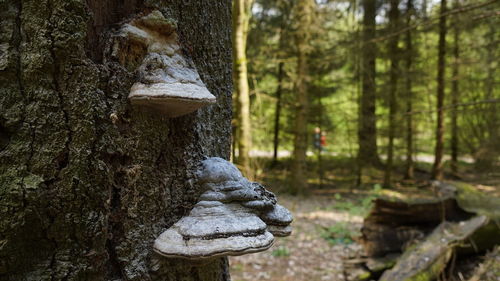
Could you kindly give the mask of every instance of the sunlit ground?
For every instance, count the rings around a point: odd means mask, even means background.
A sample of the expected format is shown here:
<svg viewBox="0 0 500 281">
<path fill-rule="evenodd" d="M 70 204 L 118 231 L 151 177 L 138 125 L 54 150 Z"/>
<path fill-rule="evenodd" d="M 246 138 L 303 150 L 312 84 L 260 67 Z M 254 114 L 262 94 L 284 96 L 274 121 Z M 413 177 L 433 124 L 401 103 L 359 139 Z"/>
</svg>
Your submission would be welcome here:
<svg viewBox="0 0 500 281">
<path fill-rule="evenodd" d="M 337 199 L 332 196 L 312 196 L 304 198 L 278 195 L 279 203 L 285 206 L 294 214 L 294 232 L 291 237 L 277 238 L 273 247 L 265 252 L 230 258 L 231 270 L 231 276 L 234 281 L 265 280 L 309 281 L 322 280 L 345 280 L 343 259 L 349 257 L 357 257 L 361 252 L 361 246 L 351 239 L 358 234 L 362 221 L 362 217 L 354 204 L 345 203 L 349 200 Z"/>
</svg>

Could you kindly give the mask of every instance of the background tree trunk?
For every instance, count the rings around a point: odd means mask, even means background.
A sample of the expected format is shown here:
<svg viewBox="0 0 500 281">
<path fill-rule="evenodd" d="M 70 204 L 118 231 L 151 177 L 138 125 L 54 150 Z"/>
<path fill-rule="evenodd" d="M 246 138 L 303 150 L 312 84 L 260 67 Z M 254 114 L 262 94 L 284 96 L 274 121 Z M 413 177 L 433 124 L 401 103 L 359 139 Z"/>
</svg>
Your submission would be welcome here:
<svg viewBox="0 0 500 281">
<path fill-rule="evenodd" d="M 246 47 L 247 38 L 253 0 L 235 0 L 233 4 L 233 77 L 235 89 L 236 107 L 235 112 L 237 116 L 237 135 L 238 156 L 235 162 L 240 165 L 246 176 L 251 177 L 250 157 L 249 153 L 251 149 L 251 131 L 250 108 L 250 92 L 248 83 L 247 70 Z"/>
<path fill-rule="evenodd" d="M 446 20 L 446 14 L 447 6 L 446 0 L 441 0 L 439 27 L 438 59 L 437 72 L 437 104 L 436 108 L 437 112 L 436 136 L 435 157 L 431 177 L 433 179 L 442 179 L 443 175 L 443 165 L 442 161 L 444 149 L 444 94 L 445 96 L 444 89 L 445 64 L 446 46 L 446 35 L 447 31 Z"/>
<path fill-rule="evenodd" d="M 295 37 L 297 52 L 297 68 L 296 93 L 297 95 L 295 103 L 296 108 L 295 112 L 294 139 L 294 147 L 291 174 L 292 178 L 291 184 L 294 193 L 303 193 L 307 187 L 307 170 L 306 165 L 307 141 L 308 93 L 308 54 L 310 51 L 309 41 L 310 37 L 310 27 L 313 19 L 314 3 L 312 0 L 299 0 L 295 8 L 295 12 L 297 28 Z"/>
<path fill-rule="evenodd" d="M 406 67 L 405 80 L 406 102 L 406 162 L 405 179 L 413 179 L 414 175 L 413 148 L 413 113 L 412 115 L 413 107 L 412 73 L 413 59 L 414 54 L 413 49 L 413 45 L 412 32 L 410 28 L 406 32 L 405 40 L 406 44 L 405 69 Z M 413 0 L 407 0 L 406 23 L 407 27 L 411 25 L 411 17 L 414 12 L 413 4 Z"/>
<path fill-rule="evenodd" d="M 387 153 L 387 159 L 384 178 L 384 184 L 387 188 L 391 186 L 394 154 L 394 142 L 396 127 L 397 103 L 399 72 L 399 49 L 398 44 L 399 40 L 399 36 L 393 34 L 388 45 L 389 56 L 391 63 L 390 69 L 389 94 L 389 133 L 388 135 L 389 139 Z M 390 33 L 396 33 L 399 27 L 399 0 L 391 0 L 390 3 L 389 19 Z"/>
<path fill-rule="evenodd" d="M 278 66 L 278 86 L 276 90 L 276 103 L 275 112 L 274 127 L 273 150 L 273 165 L 277 164 L 278 158 L 279 143 L 280 121 L 281 114 L 282 98 L 282 86 L 284 75 L 284 63 L 280 62 Z M 279 36 L 283 36 L 282 34 Z"/>
<path fill-rule="evenodd" d="M 229 280 L 227 259 L 223 258 L 197 263 L 160 257 L 152 252 L 153 241 L 162 232 L 189 211 L 196 202 L 200 189 L 193 182 L 193 171 L 205 156 L 229 157 L 231 124 L 231 74 L 230 1 L 200 0 L 196 1 L 174 0 L 169 1 L 143 0 L 108 1 L 88 0 L 8 0 L 0 2 L 0 43 L 4 51 L 0 56 L 0 135 L 4 145 L 0 146 L 0 280 Z M 157 114 L 132 108 L 126 99 L 135 80 L 134 74 L 107 57 L 105 51 L 111 30 L 133 15 L 158 8 L 167 17 L 176 21 L 181 44 L 185 53 L 192 58 L 204 83 L 217 98 L 217 104 L 179 118 L 169 119 Z"/>
<path fill-rule="evenodd" d="M 457 105 L 459 102 L 459 65 L 460 61 L 459 38 L 459 26 L 458 22 L 454 25 L 453 32 L 454 41 L 453 44 L 453 58 L 454 56 L 452 71 L 451 99 L 452 106 L 451 111 L 451 139 L 450 143 L 451 149 L 451 170 L 453 174 L 458 175 L 458 158 L 459 150 L 458 127 L 458 110 Z M 455 1 L 455 8 L 459 7 L 458 1 Z"/>
<path fill-rule="evenodd" d="M 376 68 L 376 43 L 372 40 L 376 35 L 376 24 L 375 20 L 376 12 L 376 0 L 363 0 L 362 3 L 364 11 L 363 18 L 363 30 L 362 35 L 363 45 L 361 51 L 361 68 L 362 92 L 360 102 L 360 109 L 358 134 L 360 163 L 364 165 L 380 167 L 380 160 L 377 151 L 376 114 L 375 116 L 376 96 L 376 86 L 375 82 Z"/>
</svg>

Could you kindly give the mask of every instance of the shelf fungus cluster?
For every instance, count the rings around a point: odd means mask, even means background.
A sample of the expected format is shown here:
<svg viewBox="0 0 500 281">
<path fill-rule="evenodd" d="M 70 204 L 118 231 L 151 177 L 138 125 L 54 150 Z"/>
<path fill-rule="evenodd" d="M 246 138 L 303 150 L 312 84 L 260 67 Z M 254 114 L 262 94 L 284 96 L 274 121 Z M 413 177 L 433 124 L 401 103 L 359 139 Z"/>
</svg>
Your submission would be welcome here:
<svg viewBox="0 0 500 281">
<path fill-rule="evenodd" d="M 233 164 L 220 158 L 214 157 L 203 161 L 198 174 L 198 183 L 205 189 L 198 201 L 187 217 L 185 216 L 164 232 L 155 240 L 154 250 L 161 255 L 168 257 L 178 257 L 192 259 L 200 259 L 230 255 L 239 255 L 256 252 L 263 251 L 272 246 L 275 236 L 287 236 L 291 234 L 292 214 L 285 208 L 278 205 L 274 194 L 268 191 L 258 183 L 248 181 Z"/>
<path fill-rule="evenodd" d="M 128 97 L 132 105 L 146 107 L 155 110 L 168 117 L 175 117 L 190 113 L 203 106 L 214 103 L 217 99 L 209 91 L 201 79 L 191 60 L 184 55 L 178 42 L 175 23 L 165 18 L 160 11 L 156 10 L 146 15 L 123 25 L 113 47 L 113 55 L 118 58 L 121 64 L 132 70 L 137 72 L 137 82 L 133 84 Z"/>
</svg>

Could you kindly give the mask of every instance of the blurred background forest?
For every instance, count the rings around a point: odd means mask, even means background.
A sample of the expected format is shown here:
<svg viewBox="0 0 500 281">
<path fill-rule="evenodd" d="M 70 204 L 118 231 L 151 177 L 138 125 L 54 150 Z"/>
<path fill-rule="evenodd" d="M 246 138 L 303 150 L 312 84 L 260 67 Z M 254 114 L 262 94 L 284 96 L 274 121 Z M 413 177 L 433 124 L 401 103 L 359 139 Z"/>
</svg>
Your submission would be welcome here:
<svg viewBox="0 0 500 281">
<path fill-rule="evenodd" d="M 374 200 L 388 195 L 407 201 L 411 198 L 422 197 L 443 202 L 441 191 L 445 181 L 458 181 L 491 198 L 498 198 L 500 182 L 500 95 L 498 66 L 500 59 L 500 0 L 233 0 L 233 79 L 234 83 L 233 160 L 247 176 L 263 182 L 284 198 L 284 204 L 296 213 L 295 234 L 277 245 L 272 252 L 232 259 L 234 280 L 375 280 L 381 275 L 370 268 L 371 278 L 359 279 L 367 266 L 345 261 L 367 259 L 366 222 L 379 205 Z M 465 280 L 479 276 L 477 268 L 482 259 L 461 259 L 476 270 L 442 273 L 451 264 L 448 258 L 439 272 L 424 280 Z M 498 264 L 498 249 L 490 246 L 489 250 Z M 488 212 L 498 214 L 500 207 L 494 202 Z M 460 220 L 441 216 L 438 222 Z M 420 211 L 407 209 L 407 214 L 418 216 Z M 425 238 L 431 231 L 419 229 Z M 428 201 L 420 207 L 427 208 L 434 203 Z"/>
<path fill-rule="evenodd" d="M 297 156 L 295 161 L 302 161 L 306 149 L 313 152 L 313 131 L 318 126 L 326 135 L 325 156 L 359 159 L 362 166 L 384 167 L 387 162 L 392 168 L 412 177 L 412 168 L 432 172 L 432 168 L 413 163 L 421 159 L 434 164 L 437 178 L 444 171 L 458 175 L 469 164 L 480 170 L 493 170 L 500 154 L 499 130 L 500 126 L 498 65 L 500 40 L 498 1 L 424 1 L 420 0 L 380 1 L 277 1 L 244 1 L 243 23 L 241 40 L 235 40 L 235 117 L 234 124 L 236 161 L 242 165 L 247 165 L 249 157 Z M 433 155 L 438 155 L 438 163 L 434 163 Z"/>
</svg>

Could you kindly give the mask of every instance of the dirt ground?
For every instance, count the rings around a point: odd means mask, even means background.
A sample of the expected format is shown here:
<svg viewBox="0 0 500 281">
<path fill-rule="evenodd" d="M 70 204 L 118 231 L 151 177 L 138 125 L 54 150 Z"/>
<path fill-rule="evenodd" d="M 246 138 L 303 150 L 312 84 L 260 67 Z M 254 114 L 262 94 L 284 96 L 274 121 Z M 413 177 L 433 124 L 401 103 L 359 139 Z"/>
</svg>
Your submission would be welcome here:
<svg viewBox="0 0 500 281">
<path fill-rule="evenodd" d="M 346 280 L 344 270 L 343 259 L 356 257 L 361 254 L 361 246 L 350 240 L 345 242 L 327 241 L 328 233 L 327 229 L 335 225 L 340 225 L 350 233 L 358 232 L 362 224 L 362 217 L 346 210 L 338 209 L 335 205 L 340 205 L 342 200 L 331 196 L 320 196 L 316 195 L 304 198 L 279 195 L 279 203 L 288 208 L 294 215 L 294 233 L 289 237 L 276 239 L 273 247 L 264 252 L 230 258 L 232 281 L 268 280 L 275 281 L 295 281 Z"/>
</svg>

